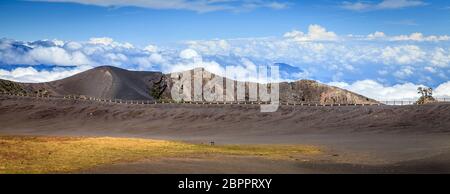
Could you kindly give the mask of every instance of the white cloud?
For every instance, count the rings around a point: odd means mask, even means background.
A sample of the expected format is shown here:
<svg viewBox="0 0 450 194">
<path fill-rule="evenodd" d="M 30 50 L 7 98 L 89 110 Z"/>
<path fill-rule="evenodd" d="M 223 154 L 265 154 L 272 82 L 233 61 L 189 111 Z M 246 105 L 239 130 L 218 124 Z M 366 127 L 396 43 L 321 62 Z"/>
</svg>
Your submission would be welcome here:
<svg viewBox="0 0 450 194">
<path fill-rule="evenodd" d="M 288 32 L 284 34 L 284 37 L 290 39 L 301 42 L 306 41 L 330 41 L 337 40 L 337 36 L 334 32 L 328 31 L 323 27 L 319 25 L 310 25 L 308 29 L 308 33 L 306 35 L 304 32 L 293 30 L 295 31 Z"/>
<path fill-rule="evenodd" d="M 131 44 L 126 42 L 124 43 L 117 42 L 112 39 L 113 38 L 105 37 L 101 37 L 99 38 L 91 38 L 88 43 L 90 44 L 97 45 L 101 45 L 113 47 L 122 47 L 127 49 L 131 49 L 135 47 Z"/>
<path fill-rule="evenodd" d="M 204 54 L 212 53 L 216 54 L 227 55 L 230 53 L 230 46 L 229 41 L 221 39 L 217 39 L 219 40 L 215 40 L 195 41 L 187 41 L 186 43 L 191 49 L 198 50 L 198 51 L 203 53 Z"/>
<path fill-rule="evenodd" d="M 370 40 L 378 39 L 383 38 L 387 37 L 385 36 L 387 35 L 383 32 L 382 32 L 377 31 L 373 33 L 368 35 L 367 38 Z"/>
<path fill-rule="evenodd" d="M 28 53 L 28 57 L 34 60 L 37 64 L 39 63 L 48 64 L 69 65 L 67 66 L 74 65 L 85 65 L 92 64 L 86 56 L 82 53 L 78 51 L 71 53 L 65 52 L 67 51 L 59 47 L 38 47 L 34 49 L 33 49 Z"/>
<path fill-rule="evenodd" d="M 345 89 L 380 101 L 387 100 L 415 99 L 421 96 L 417 92 L 417 87 L 426 87 L 422 85 L 418 85 L 411 83 L 399 84 L 391 86 L 386 86 L 377 82 L 373 80 L 360 80 L 362 81 L 357 81 L 351 84 L 343 82 L 331 82 L 327 84 Z"/>
<path fill-rule="evenodd" d="M 81 49 L 84 46 L 80 43 L 76 42 L 70 42 L 66 43 L 64 46 L 63 44 L 63 48 L 68 49 L 66 50 L 70 50 L 72 51 Z"/>
<path fill-rule="evenodd" d="M 423 34 L 418 32 L 412 33 L 408 35 L 400 35 L 390 36 L 383 32 L 379 31 L 366 35 L 368 36 L 350 34 L 345 36 L 340 36 L 335 33 L 331 31 L 327 31 L 327 29 L 319 25 L 315 24 L 308 27 L 308 33 L 296 30 L 291 31 L 284 34 L 284 38 L 289 39 L 295 40 L 300 42 L 305 41 L 326 41 L 345 40 L 350 41 L 355 40 L 357 41 L 362 40 L 366 40 L 370 41 L 375 40 L 391 41 L 395 41 L 402 42 L 400 41 L 433 42 L 441 42 L 450 41 L 450 35 L 432 35 L 426 36 Z"/>
<path fill-rule="evenodd" d="M 423 68 L 425 69 L 425 70 L 431 73 L 436 73 L 436 69 L 432 67 L 428 66 Z"/>
<path fill-rule="evenodd" d="M 47 65 L 70 66 L 77 66 L 88 65 L 92 66 L 109 65 L 113 65 L 125 68 L 132 68 L 141 69 L 145 68 L 148 70 L 153 68 L 159 63 L 164 62 L 164 58 L 158 51 L 157 47 L 152 48 L 154 52 L 149 52 L 150 47 L 146 47 L 146 49 L 136 48 L 132 45 L 128 43 L 117 42 L 110 38 L 93 38 L 85 42 L 60 42 L 56 44 L 51 41 L 22 42 L 4 39 L 0 39 L 0 64 L 17 64 L 36 65 L 43 64 Z"/>
<path fill-rule="evenodd" d="M 90 44 L 99 44 L 106 45 L 110 45 L 115 41 L 111 38 L 107 37 L 103 37 L 99 38 L 91 38 L 89 41 Z"/>
<path fill-rule="evenodd" d="M 29 45 L 30 43 L 7 41 L 3 38 L 0 42 L 0 63 L 11 64 L 43 64 L 66 65 L 116 65 L 131 69 L 135 65 L 141 65 L 147 68 L 156 68 L 164 63 L 173 64 L 187 58 L 202 56 L 209 60 L 217 60 L 224 65 L 240 63 L 240 58 L 247 58 L 259 63 L 278 62 L 309 64 L 318 64 L 329 67 L 329 69 L 358 71 L 360 65 L 364 64 L 381 65 L 405 65 L 414 66 L 419 65 L 439 67 L 443 68 L 450 65 L 450 52 L 447 45 L 441 45 L 436 42 L 425 45 L 419 45 L 412 42 L 404 43 L 387 41 L 388 36 L 382 32 L 376 32 L 367 36 L 366 39 L 351 39 L 337 38 L 336 34 L 328 31 L 318 25 L 311 25 L 307 34 L 296 31 L 286 33 L 284 38 L 252 38 L 240 39 L 193 41 L 188 41 L 181 45 L 180 49 L 160 48 L 155 45 L 150 45 L 144 48 L 137 48 L 126 43 L 117 42 L 110 38 L 93 38 L 86 42 L 66 42 L 61 46 L 55 46 L 52 42 L 51 46 L 43 46 L 48 43 L 33 43 L 33 47 L 23 50 L 12 45 Z M 362 41 L 368 41 L 355 44 L 349 44 L 346 42 Z M 343 40 L 338 42 L 319 40 Z M 382 41 L 371 41 L 367 39 L 376 39 Z"/>
<path fill-rule="evenodd" d="M 179 56 L 184 59 L 192 59 L 199 56 L 197 52 L 195 50 L 191 49 L 186 49 L 181 51 Z"/>
<path fill-rule="evenodd" d="M 198 55 L 194 55 L 197 53 L 195 51 L 186 49 L 185 51 L 183 60 L 168 64 L 163 65 L 162 68 L 163 71 L 168 73 L 173 72 L 178 72 L 190 70 L 201 67 L 206 68 L 204 69 L 208 71 L 218 75 L 224 75 L 224 67 L 222 66 L 218 63 L 214 61 L 204 61 L 202 57 Z"/>
<path fill-rule="evenodd" d="M 340 81 L 344 79 L 359 80 L 370 79 L 391 84 L 410 82 L 415 83 L 429 83 L 434 85 L 444 82 L 450 75 L 450 41 L 392 41 L 390 36 L 380 31 L 365 35 L 340 36 L 318 25 L 310 25 L 307 33 L 296 31 L 286 33 L 284 37 L 275 37 L 228 39 L 198 40 L 187 41 L 173 46 L 150 45 L 140 48 L 127 43 L 116 41 L 110 38 L 93 38 L 85 42 L 46 41 L 24 42 L 4 39 L 0 39 L 0 64 L 21 64 L 36 65 L 40 64 L 55 65 L 95 66 L 106 65 L 112 65 L 127 69 L 161 71 L 167 73 L 193 67 L 208 66 L 218 72 L 226 66 L 232 66 L 238 69 L 247 69 L 249 62 L 259 65 L 269 65 L 275 63 L 286 63 L 302 70 L 294 75 L 289 75 L 289 79 L 309 78 L 327 82 L 332 81 Z M 430 36 L 421 35 L 416 37 L 426 40 Z"/>
<path fill-rule="evenodd" d="M 162 55 L 161 55 L 157 53 L 152 53 L 149 58 L 151 62 L 158 63 L 164 63 L 165 61 Z"/>
<path fill-rule="evenodd" d="M 441 48 L 434 48 L 436 49 L 432 52 L 430 61 L 432 65 L 439 67 L 446 67 L 450 66 L 450 50 L 448 47 L 447 49 Z"/>
<path fill-rule="evenodd" d="M 400 64 L 414 64 L 422 62 L 424 60 L 426 53 L 419 47 L 415 45 L 403 45 L 399 46 L 395 46 L 393 47 L 389 46 L 383 49 L 380 58 L 387 64 L 391 64 L 395 63 Z"/>
<path fill-rule="evenodd" d="M 276 2 L 268 2 L 268 3 L 261 5 L 264 7 L 271 8 L 277 10 L 279 10 L 284 9 L 288 7 L 288 4 L 284 3 Z"/>
<path fill-rule="evenodd" d="M 418 32 L 412 33 L 408 35 L 403 35 L 389 36 L 382 32 L 377 31 L 366 36 L 366 40 L 377 40 L 394 41 L 398 41 L 398 42 L 402 41 L 417 42 L 441 42 L 450 41 L 450 36 L 446 35 L 434 35 L 426 36 L 421 33 Z"/>
<path fill-rule="evenodd" d="M 433 95 L 435 96 L 444 97 L 450 97 L 450 81 L 448 81 L 438 86 L 435 90 Z"/>
<path fill-rule="evenodd" d="M 144 50 L 149 52 L 152 53 L 153 53 L 158 51 L 158 47 L 155 45 L 149 45 L 145 47 Z"/>
<path fill-rule="evenodd" d="M 344 2 L 343 2 L 341 7 L 348 10 L 359 11 L 363 10 L 367 10 L 371 8 L 372 8 L 373 5 L 371 4 L 360 2 L 352 2 L 354 3 L 346 1 Z"/>
<path fill-rule="evenodd" d="M 421 0 L 383 0 L 382 2 L 376 5 L 376 8 L 379 9 L 398 9 L 408 7 L 410 7 L 423 6 L 427 4 Z"/>
<path fill-rule="evenodd" d="M 0 69 L 0 79 L 3 79 L 15 81 L 28 83 L 45 82 L 52 81 L 65 78 L 87 70 L 93 67 L 89 66 L 81 66 L 72 69 L 62 68 L 55 68 L 52 70 L 47 70 L 39 71 L 32 67 L 22 68 L 17 68 L 13 70 L 9 71 Z"/>
<path fill-rule="evenodd" d="M 421 0 L 382 0 L 381 2 L 375 3 L 364 1 L 358 1 L 354 2 L 344 1 L 341 6 L 343 8 L 348 10 L 357 11 L 368 11 L 381 10 L 385 10 L 400 9 L 410 7 L 424 6 L 427 5 L 426 3 Z"/>
<path fill-rule="evenodd" d="M 254 9 L 258 8 L 283 9 L 288 7 L 287 3 L 270 0 L 246 0 L 242 1 L 228 0 L 113 0 L 115 1 L 107 0 L 31 0 L 34 1 L 48 2 L 69 3 L 75 3 L 107 7 L 123 7 L 127 6 L 138 7 L 153 9 L 160 9 L 187 10 L 199 12 L 208 12 L 224 10 L 237 11 L 242 11 Z"/>
<path fill-rule="evenodd" d="M 390 40 L 395 41 L 448 41 L 450 40 L 450 36 L 446 35 L 442 36 L 434 36 L 436 35 L 429 36 L 425 36 L 421 33 L 416 33 L 418 32 L 407 35 L 401 35 L 390 38 Z"/>
<path fill-rule="evenodd" d="M 408 78 L 408 77 L 413 75 L 414 73 L 414 68 L 410 67 L 411 66 L 406 66 L 399 70 L 394 73 L 393 75 L 401 79 Z"/>
<path fill-rule="evenodd" d="M 327 84 L 338 87 L 343 88 L 348 90 L 368 97 L 374 99 L 381 101 L 400 100 L 417 100 L 420 96 L 417 91 L 417 87 L 428 87 L 420 84 L 408 83 L 398 84 L 391 86 L 387 86 L 373 80 L 361 80 L 350 84 L 345 82 L 331 82 Z M 437 98 L 450 97 L 450 81 L 438 85 L 434 90 L 433 96 Z"/>
<path fill-rule="evenodd" d="M 38 71 L 33 68 L 17 68 L 11 71 L 0 70 L 0 78 L 25 82 L 42 82 L 60 79 L 99 65 L 113 65 L 124 68 L 142 70 L 160 70 L 167 73 L 201 67 L 216 74 L 224 75 L 225 65 L 238 72 L 236 79 L 251 81 L 262 81 L 250 74 L 257 65 L 266 65 L 278 62 L 284 62 L 302 69 L 295 78 L 317 79 L 317 77 L 329 77 L 338 81 L 330 83 L 375 99 L 384 100 L 411 98 L 417 98 L 416 89 L 423 83 L 442 83 L 450 73 L 450 49 L 447 42 L 410 42 L 392 41 L 388 40 L 389 36 L 381 32 L 377 32 L 349 42 L 358 44 L 347 44 L 346 40 L 338 41 L 296 41 L 294 36 L 263 38 L 193 41 L 186 42 L 177 49 L 169 49 L 152 45 L 143 48 L 131 47 L 125 43 L 120 43 L 108 38 L 94 39 L 84 42 L 66 42 L 62 41 L 58 43 L 39 41 L 29 43 L 10 40 L 0 39 L 0 64 L 30 64 L 78 65 L 73 69 L 56 68 L 52 70 Z M 300 37 L 306 37 L 310 40 L 328 36 L 329 32 L 319 26 Z M 450 82 L 437 86 L 435 95 L 449 95 Z M 357 80 L 363 80 L 352 83 L 339 82 L 343 77 Z M 378 77 L 364 77 L 373 73 Z M 374 41 L 369 41 L 367 37 L 372 37 Z M 326 34 L 317 36 L 311 34 Z M 379 82 L 392 84 L 385 85 Z M 361 76 L 356 78 L 351 76 Z"/>
<path fill-rule="evenodd" d="M 66 43 L 62 40 L 55 39 L 51 42 L 53 42 L 55 46 L 59 46 L 60 47 L 64 45 Z"/>
</svg>

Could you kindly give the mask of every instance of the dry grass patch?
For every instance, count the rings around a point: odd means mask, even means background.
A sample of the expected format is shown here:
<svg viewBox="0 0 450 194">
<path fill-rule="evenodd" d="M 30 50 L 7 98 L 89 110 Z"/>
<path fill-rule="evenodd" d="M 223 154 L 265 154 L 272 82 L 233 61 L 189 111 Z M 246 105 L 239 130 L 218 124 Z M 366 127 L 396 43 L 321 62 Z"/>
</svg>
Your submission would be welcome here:
<svg viewBox="0 0 450 194">
<path fill-rule="evenodd" d="M 118 162 L 128 162 L 154 158 L 169 157 L 199 156 L 212 154 L 231 155 L 259 156 L 274 159 L 288 159 L 289 156 L 303 154 L 317 154 L 321 152 L 317 147 L 297 145 L 218 145 L 214 146 L 171 141 L 130 138 L 92 137 L 62 137 L 18 136 L 0 136 L 0 173 L 48 173 L 71 172 L 104 164 L 110 164 Z"/>
</svg>

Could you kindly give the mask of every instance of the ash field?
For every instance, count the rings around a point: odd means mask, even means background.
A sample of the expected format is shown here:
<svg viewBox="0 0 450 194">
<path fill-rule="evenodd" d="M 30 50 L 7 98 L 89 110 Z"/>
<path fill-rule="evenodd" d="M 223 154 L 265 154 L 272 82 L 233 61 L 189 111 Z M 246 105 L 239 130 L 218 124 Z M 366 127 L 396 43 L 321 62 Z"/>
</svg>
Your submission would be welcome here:
<svg viewBox="0 0 450 194">
<path fill-rule="evenodd" d="M 348 91 L 307 80 L 280 84 L 280 100 L 295 105 L 281 105 L 277 111 L 272 113 L 261 113 L 258 104 L 190 104 L 186 103 L 130 104 L 92 101 L 80 96 L 93 96 L 105 99 L 142 100 L 155 101 L 156 97 L 163 99 L 167 97 L 171 84 L 164 74 L 156 72 L 134 72 L 108 67 L 101 67 L 59 81 L 37 84 L 27 84 L 1 81 L 2 92 L 15 95 L 0 95 L 0 144 L 5 145 L 0 151 L 4 165 L 0 167 L 0 172 L 75 173 L 352 173 L 450 173 L 450 104 L 440 103 L 421 105 L 395 106 L 380 105 L 376 101 Z M 94 154 L 76 150 L 67 155 L 62 147 L 65 141 L 81 141 L 85 138 L 99 138 L 110 137 L 112 141 L 122 142 L 125 138 L 140 141 L 162 141 L 171 146 L 146 148 L 131 156 L 123 154 L 134 147 L 118 147 L 114 151 L 123 149 L 124 153 L 107 150 L 98 150 L 104 157 L 94 161 L 80 161 L 72 164 L 73 168 L 48 168 L 49 161 L 63 164 L 66 160 L 85 158 Z M 42 145 L 56 150 L 41 150 L 46 157 L 28 158 L 24 155 Z M 41 98 L 29 97 L 40 92 L 51 97 Z M 299 106 L 303 102 L 314 102 L 319 106 Z M 79 96 L 79 99 L 57 98 L 51 96 Z M 163 154 L 155 155 L 148 153 L 152 149 Z M 323 106 L 329 103 L 347 106 Z M 347 104 L 365 104 L 365 106 L 349 106 Z M 55 137 L 51 140 L 40 140 L 45 137 Z M 18 162 L 23 162 L 21 166 L 13 166 Z M 121 143 L 110 144 L 116 146 Z"/>
</svg>

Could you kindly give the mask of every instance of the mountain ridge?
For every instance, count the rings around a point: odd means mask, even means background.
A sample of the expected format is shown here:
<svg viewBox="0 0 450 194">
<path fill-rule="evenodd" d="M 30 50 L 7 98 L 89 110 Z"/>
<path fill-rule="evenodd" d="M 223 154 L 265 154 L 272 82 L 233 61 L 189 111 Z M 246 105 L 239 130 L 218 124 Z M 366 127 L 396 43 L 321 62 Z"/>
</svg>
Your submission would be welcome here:
<svg viewBox="0 0 450 194">
<path fill-rule="evenodd" d="M 163 74 L 162 72 L 142 71 L 131 71 L 111 66 L 100 66 L 60 80 L 42 83 L 22 83 L 5 80 L 0 80 L 0 92 L 11 93 L 36 94 L 59 96 L 73 95 L 94 97 L 108 99 L 143 100 L 171 99 L 170 91 L 173 86 L 173 81 L 170 77 L 170 74 Z M 280 101 L 292 103 L 315 102 L 321 104 L 375 104 L 377 101 L 350 91 L 336 87 L 323 84 L 313 80 L 300 80 L 293 82 L 279 82 L 280 94 Z M 246 90 L 246 101 L 248 101 L 248 87 Z M 240 81 L 232 80 L 235 84 Z M 223 78 L 225 83 L 228 78 Z M 209 79 L 203 79 L 204 83 Z M 213 77 L 218 76 L 211 73 Z M 195 70 L 188 70 L 192 73 Z"/>
</svg>

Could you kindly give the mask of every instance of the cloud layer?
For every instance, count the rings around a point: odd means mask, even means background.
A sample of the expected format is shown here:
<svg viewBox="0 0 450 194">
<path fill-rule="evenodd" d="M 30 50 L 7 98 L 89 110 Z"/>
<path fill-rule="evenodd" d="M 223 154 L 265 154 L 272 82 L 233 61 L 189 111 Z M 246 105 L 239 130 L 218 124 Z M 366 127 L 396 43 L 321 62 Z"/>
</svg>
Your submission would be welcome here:
<svg viewBox="0 0 450 194">
<path fill-rule="evenodd" d="M 8 70 L 0 69 L 0 78 L 9 80 L 27 83 L 45 82 L 55 80 L 62 79 L 90 69 L 92 67 L 86 66 L 80 66 L 75 68 L 66 68 L 62 67 L 56 68 L 52 68 L 48 70 L 38 70 L 32 67 L 19 67 L 12 70 Z"/>
<path fill-rule="evenodd" d="M 407 98 L 416 96 L 415 87 L 422 85 L 436 88 L 436 94 L 448 95 L 449 87 L 447 83 L 450 75 L 450 38 L 446 35 L 426 35 L 419 33 L 414 33 L 406 35 L 389 35 L 380 31 L 371 33 L 367 35 L 340 35 L 319 25 L 310 25 L 306 31 L 296 30 L 290 31 L 279 37 L 232 39 L 194 40 L 170 46 L 150 44 L 142 48 L 125 42 L 118 42 L 106 37 L 100 37 L 81 42 L 54 40 L 43 40 L 32 42 L 26 42 L 7 39 L 0 39 L 0 65 L 17 64 L 36 65 L 43 64 L 60 66 L 62 69 L 40 71 L 29 67 L 16 70 L 1 70 L 0 78 L 19 81 L 36 82 L 48 81 L 62 78 L 86 69 L 103 65 L 111 65 L 133 70 L 151 70 L 169 72 L 191 69 L 195 67 L 204 67 L 211 72 L 224 75 L 226 65 L 239 72 L 238 79 L 247 80 L 259 81 L 256 77 L 249 76 L 251 71 L 258 65 L 268 65 L 276 63 L 286 64 L 285 71 L 282 75 L 283 80 L 313 79 L 326 83 L 331 83 L 374 98 Z M 76 66 L 67 70 L 63 66 Z M 397 91 L 401 96 L 394 95 Z"/>
<path fill-rule="evenodd" d="M 108 7 L 127 7 L 125 6 L 139 7 L 153 9 L 161 9 L 186 10 L 200 12 L 208 12 L 224 10 L 235 11 L 243 11 L 255 9 L 259 8 L 282 9 L 287 8 L 289 4 L 285 3 L 271 0 L 245 0 L 241 1 L 229 0 L 165 0 L 113 0 L 115 1 L 107 0 L 31 0 L 34 1 L 46 2 L 67 3 L 77 3 L 81 4 Z"/>
<path fill-rule="evenodd" d="M 358 1 L 354 2 L 344 1 L 342 4 L 342 8 L 354 11 L 368 11 L 383 10 L 396 9 L 400 9 L 410 7 L 424 6 L 427 5 L 424 1 L 420 0 L 383 0 L 376 3 L 364 1 Z"/>
</svg>

